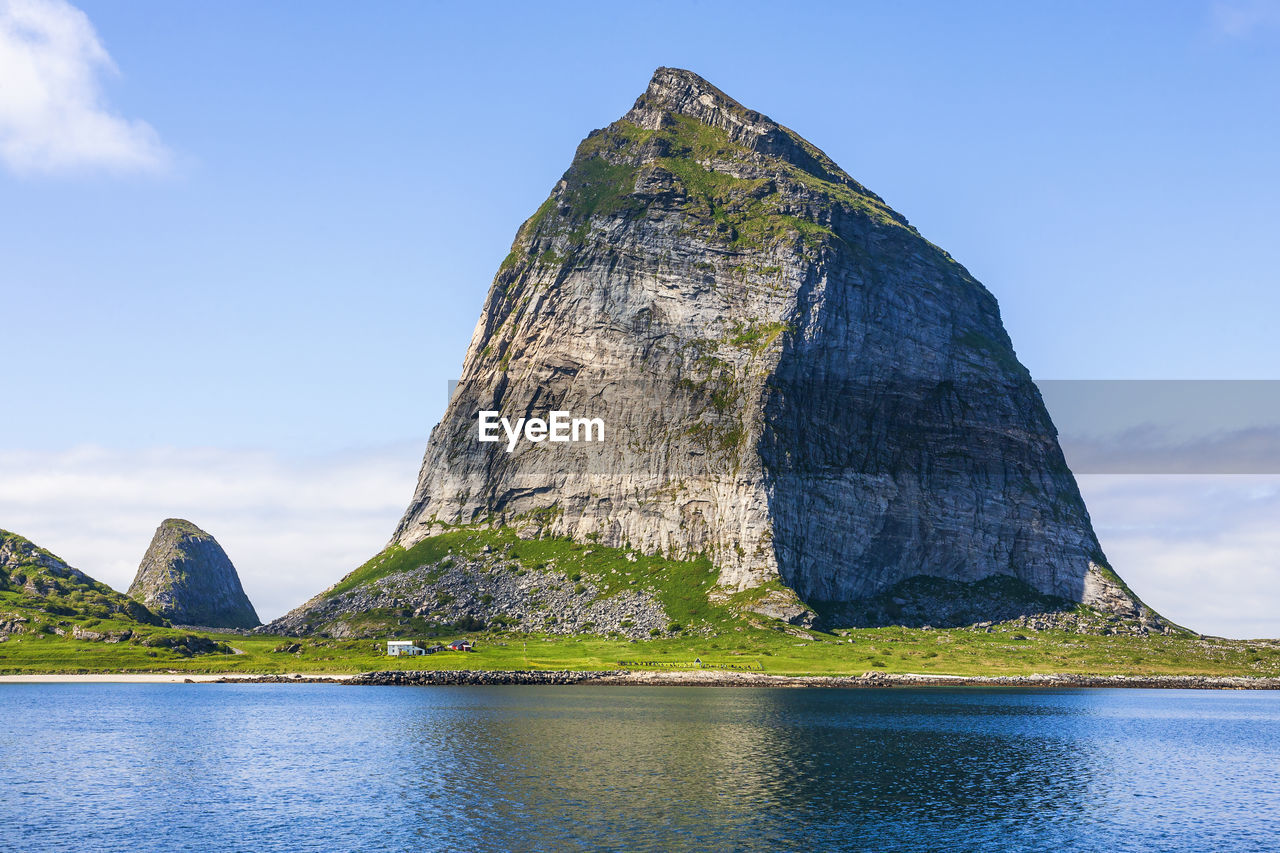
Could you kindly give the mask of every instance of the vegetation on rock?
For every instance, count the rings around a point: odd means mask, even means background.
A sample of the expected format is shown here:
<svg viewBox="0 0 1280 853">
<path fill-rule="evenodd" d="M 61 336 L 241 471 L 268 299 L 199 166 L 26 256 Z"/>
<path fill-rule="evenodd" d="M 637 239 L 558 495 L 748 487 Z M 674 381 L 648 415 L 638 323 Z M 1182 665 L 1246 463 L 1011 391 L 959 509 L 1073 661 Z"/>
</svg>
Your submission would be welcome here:
<svg viewBox="0 0 1280 853">
<path fill-rule="evenodd" d="M 13 656 L 38 662 L 70 652 L 73 660 L 160 662 L 213 653 L 230 653 L 230 648 L 221 639 L 172 629 L 165 620 L 141 604 L 68 565 L 58 557 L 17 534 L 0 529 L 0 656 Z"/>
<path fill-rule="evenodd" d="M 9 633 L 56 633 L 73 623 L 79 625 L 91 620 L 148 625 L 163 625 L 164 620 L 137 602 L 67 565 L 64 561 L 16 533 L 0 530 L 0 632 L 5 631 L 4 623 L 9 624 Z"/>
</svg>

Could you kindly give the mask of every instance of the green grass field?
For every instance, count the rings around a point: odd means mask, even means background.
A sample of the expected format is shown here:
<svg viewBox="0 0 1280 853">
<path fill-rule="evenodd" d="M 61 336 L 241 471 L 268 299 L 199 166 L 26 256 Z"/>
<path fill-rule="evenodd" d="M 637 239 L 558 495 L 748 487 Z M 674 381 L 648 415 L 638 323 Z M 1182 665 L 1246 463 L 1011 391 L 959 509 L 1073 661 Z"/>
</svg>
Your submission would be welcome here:
<svg viewBox="0 0 1280 853">
<path fill-rule="evenodd" d="M 0 674 L 186 671 L 194 673 L 347 673 L 393 669 L 481 669 L 654 670 L 690 668 L 698 658 L 707 666 L 792 675 L 858 675 L 868 672 L 968 675 L 1026 675 L 1038 673 L 1280 676 L 1280 642 L 1223 640 L 1178 636 L 1128 637 L 1036 632 L 998 626 L 994 632 L 892 628 L 853 630 L 836 635 L 810 631 L 801 633 L 749 629 L 705 637 L 686 636 L 631 642 L 616 639 L 500 633 L 470 634 L 478 649 L 470 653 L 443 652 L 428 656 L 386 657 L 374 640 L 323 640 L 211 633 L 201 635 L 226 644 L 241 653 L 184 655 L 166 649 L 128 643 L 107 643 L 46 635 L 15 636 L 0 644 Z M 277 651 L 298 643 L 298 652 Z"/>
</svg>

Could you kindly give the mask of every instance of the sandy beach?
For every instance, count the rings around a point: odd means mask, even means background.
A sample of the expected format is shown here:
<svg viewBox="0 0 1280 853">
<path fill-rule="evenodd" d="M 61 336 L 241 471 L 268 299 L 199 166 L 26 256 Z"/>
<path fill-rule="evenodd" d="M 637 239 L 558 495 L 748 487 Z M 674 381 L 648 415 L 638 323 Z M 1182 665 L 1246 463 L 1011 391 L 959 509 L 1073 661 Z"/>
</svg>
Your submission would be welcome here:
<svg viewBox="0 0 1280 853">
<path fill-rule="evenodd" d="M 0 675 L 0 684 L 29 683 L 203 683 L 244 681 L 252 683 L 267 677 L 261 674 L 247 674 L 162 672 L 164 673 L 105 673 L 83 674 L 36 674 Z M 311 680 L 322 679 L 337 682 L 346 681 L 354 676 L 348 675 L 322 675 L 302 673 L 289 673 L 269 677 L 284 680 Z"/>
</svg>

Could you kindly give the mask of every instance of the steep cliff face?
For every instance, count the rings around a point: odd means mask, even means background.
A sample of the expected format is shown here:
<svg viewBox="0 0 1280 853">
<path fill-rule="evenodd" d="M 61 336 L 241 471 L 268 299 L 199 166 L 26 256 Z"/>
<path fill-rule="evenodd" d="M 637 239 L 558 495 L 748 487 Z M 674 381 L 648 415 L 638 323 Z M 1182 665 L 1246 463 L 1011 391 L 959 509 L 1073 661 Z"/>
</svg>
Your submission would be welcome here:
<svg viewBox="0 0 1280 853">
<path fill-rule="evenodd" d="M 167 519 L 158 527 L 127 594 L 174 623 L 217 628 L 253 628 L 261 623 L 243 590 L 235 568 L 221 547 L 213 537 L 190 522 L 179 519 Z"/>
<path fill-rule="evenodd" d="M 545 204 L 522 226 L 493 283 L 466 356 L 460 385 L 430 439 L 416 492 L 392 542 L 405 548 L 458 524 L 504 524 L 524 531 L 685 558 L 705 553 L 718 569 L 720 589 L 737 592 L 780 580 L 807 601 L 834 606 L 879 595 L 917 576 L 970 584 L 995 575 L 1016 578 L 1037 594 L 1134 614 L 1141 606 L 1109 570 L 1037 389 L 1015 354 L 992 295 L 953 259 L 796 133 L 741 105 L 690 71 L 663 68 L 624 118 L 588 136 Z M 603 442 L 478 441 L 478 413 L 494 410 L 509 418 L 544 416 L 555 409 L 604 422 Z"/>
<path fill-rule="evenodd" d="M 105 619 L 154 625 L 162 625 L 164 621 L 141 604 L 119 593 L 17 534 L 0 529 L 0 637 L 17 633 L 40 632 L 45 625 L 51 633 L 67 633 L 62 627 L 71 624 L 66 620 L 98 620 Z"/>
</svg>

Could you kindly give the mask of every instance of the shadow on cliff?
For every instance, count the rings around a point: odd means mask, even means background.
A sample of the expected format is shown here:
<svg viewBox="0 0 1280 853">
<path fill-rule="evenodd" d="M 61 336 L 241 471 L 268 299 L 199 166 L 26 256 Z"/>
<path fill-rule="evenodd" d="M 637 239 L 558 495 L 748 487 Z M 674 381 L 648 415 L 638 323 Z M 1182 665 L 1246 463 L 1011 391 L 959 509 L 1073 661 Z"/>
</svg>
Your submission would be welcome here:
<svg viewBox="0 0 1280 853">
<path fill-rule="evenodd" d="M 1084 509 L 1056 442 L 1055 431 L 1029 375 L 1013 357 L 992 299 L 980 286 L 956 287 L 950 293 L 949 318 L 969 317 L 1002 358 L 979 353 L 942 316 L 923 326 L 913 321 L 898 282 L 875 263 L 868 248 L 843 243 L 813 265 L 797 292 L 795 312 L 783 337 L 780 357 L 764 389 L 762 428 L 757 446 L 769 502 L 773 552 L 781 579 L 832 626 L 914 625 L 953 626 L 1071 610 L 1076 602 L 1054 595 L 1080 587 L 1081 579 L 1060 577 L 1060 566 L 1084 565 L 1085 559 L 1064 559 L 1096 548 Z M 897 253 L 907 256 L 915 241 L 906 237 Z"/>
<path fill-rule="evenodd" d="M 1041 594 L 1015 578 L 1001 575 L 988 577 L 973 583 L 964 583 L 935 577 L 919 576 L 905 580 L 876 595 L 851 602 L 808 602 L 819 615 L 819 623 L 823 629 L 885 627 L 889 626 L 949 628 L 964 627 L 984 622 L 1005 622 L 1024 616 L 1034 617 L 1074 611 L 1076 604 L 1067 600 Z"/>
</svg>

